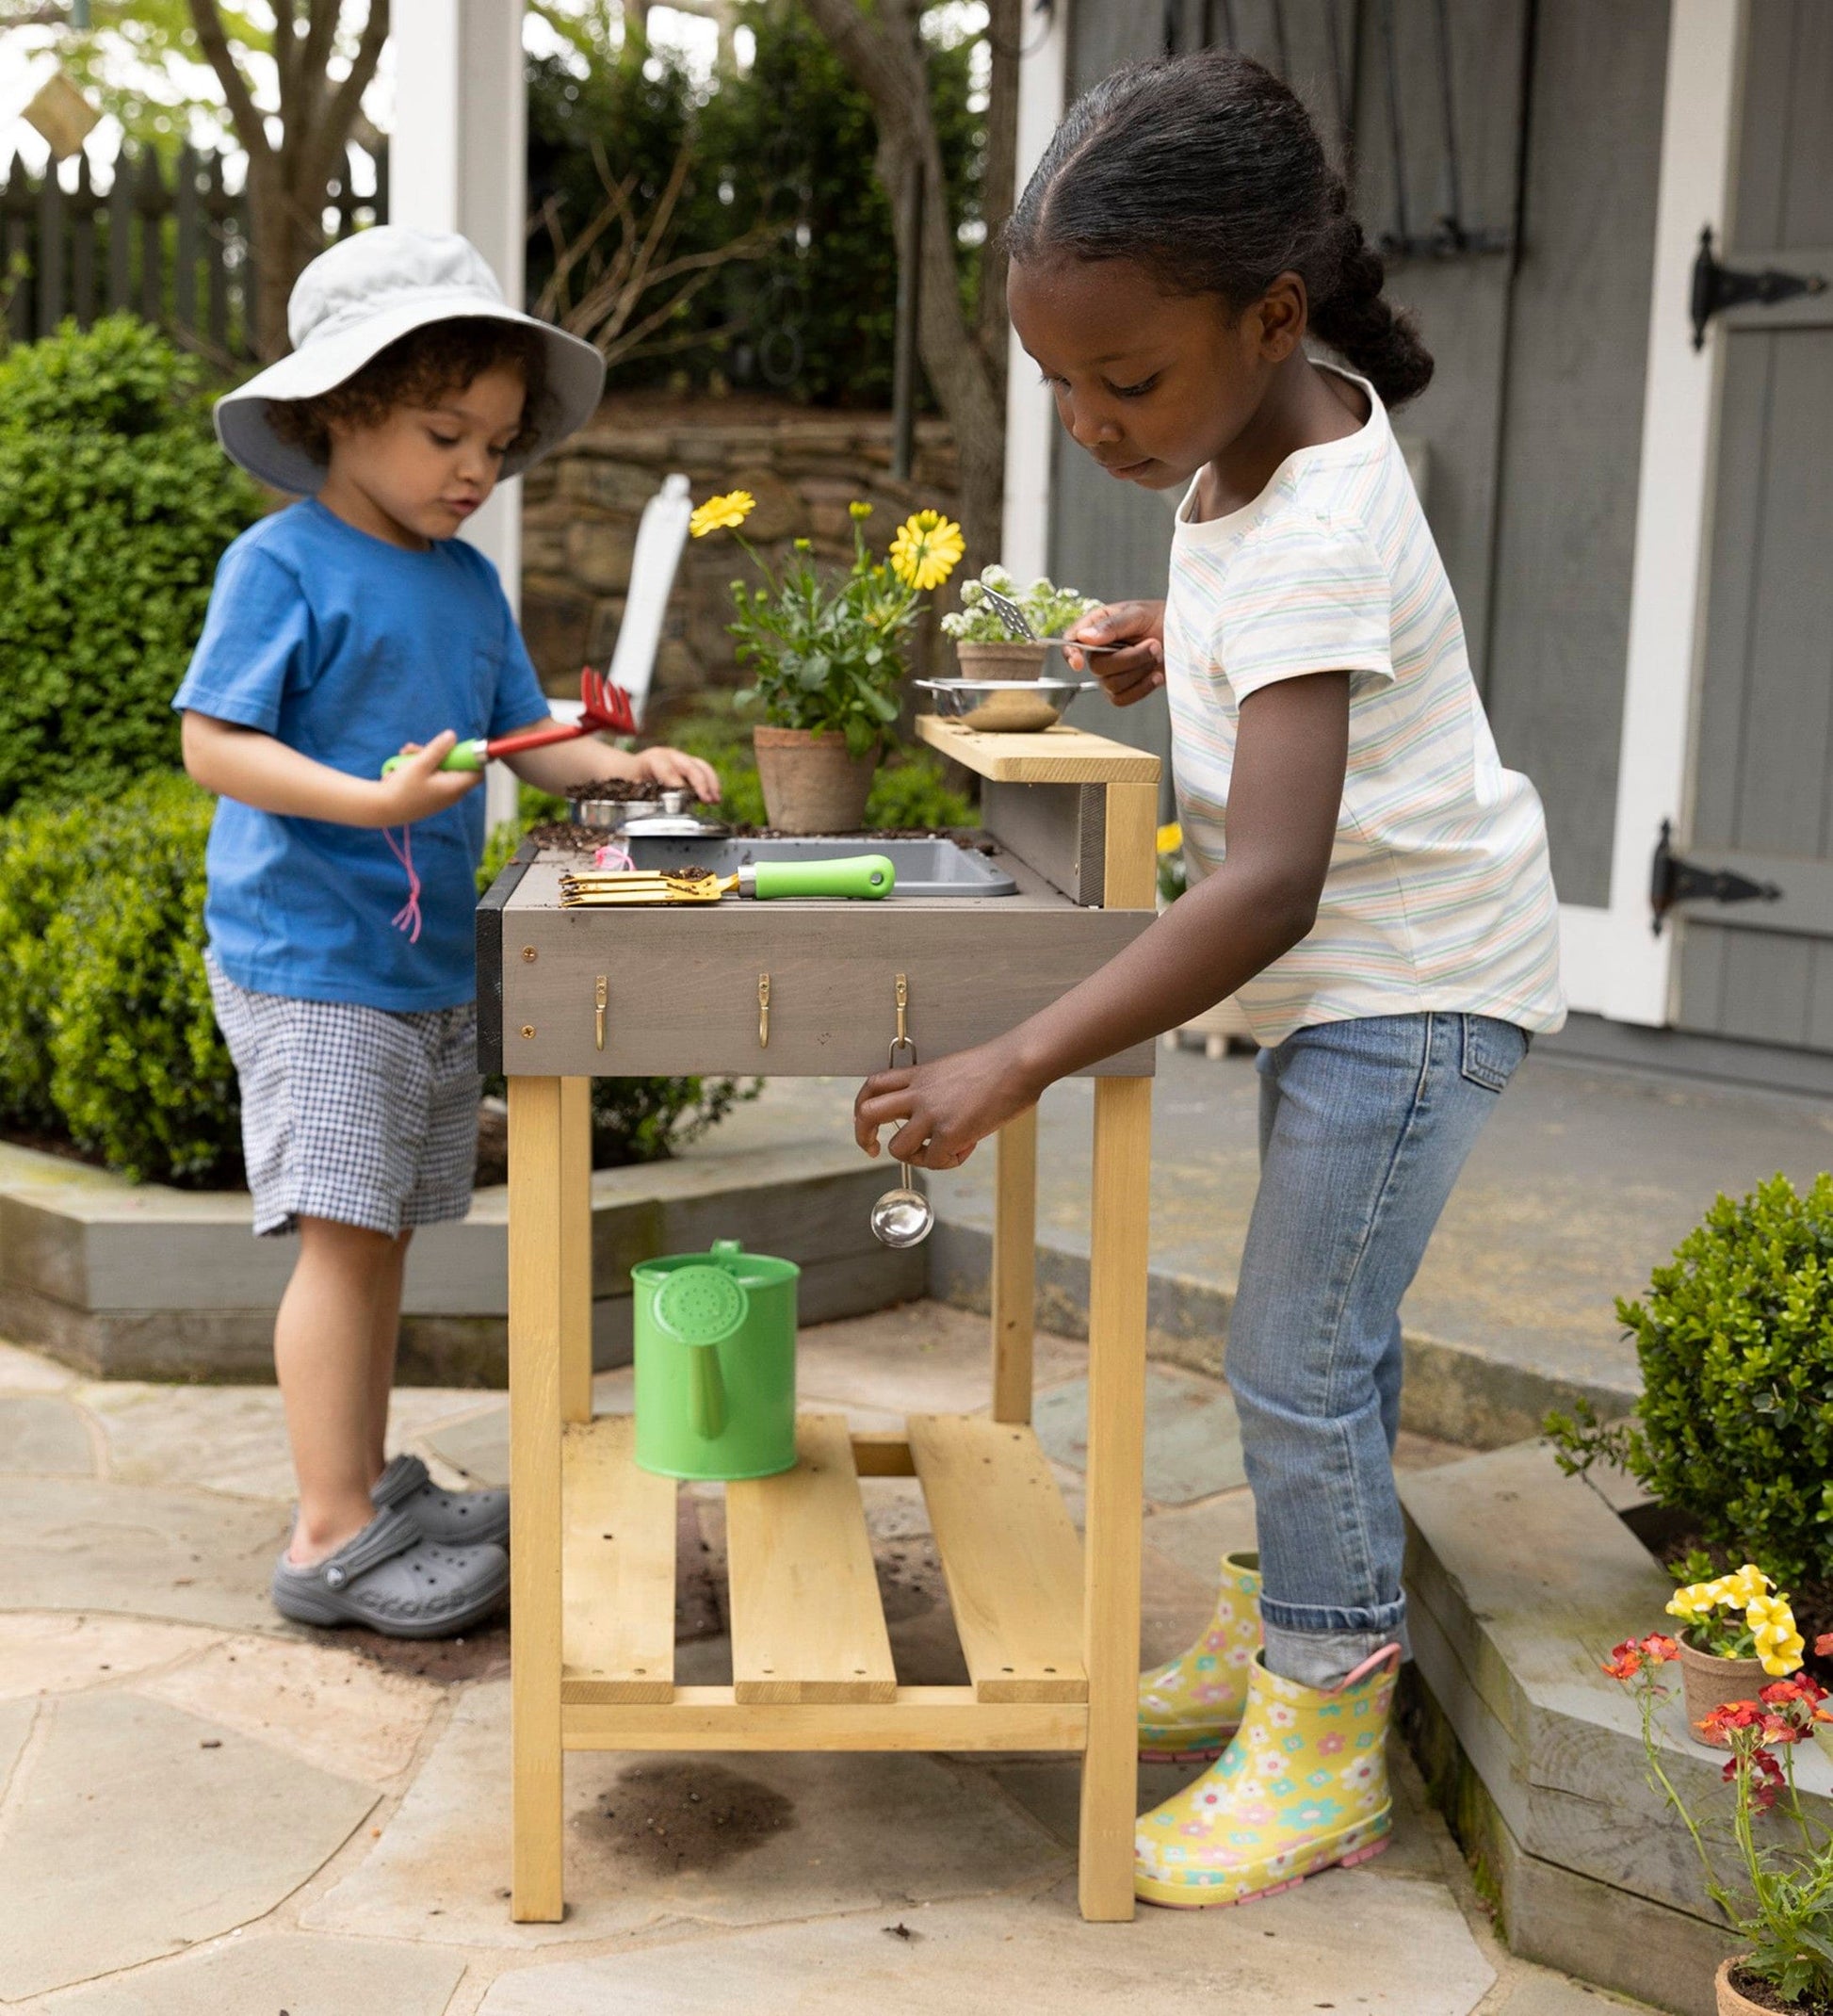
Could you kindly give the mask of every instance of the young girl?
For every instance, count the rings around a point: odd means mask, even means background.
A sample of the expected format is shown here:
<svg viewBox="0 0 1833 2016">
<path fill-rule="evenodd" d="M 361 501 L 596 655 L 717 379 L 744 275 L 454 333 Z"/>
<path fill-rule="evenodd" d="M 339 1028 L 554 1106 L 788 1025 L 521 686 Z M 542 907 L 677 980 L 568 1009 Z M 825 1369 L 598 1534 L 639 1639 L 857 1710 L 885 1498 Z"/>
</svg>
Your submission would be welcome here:
<svg viewBox="0 0 1833 2016">
<path fill-rule="evenodd" d="M 463 1631 L 498 1604 L 508 1585 L 506 1494 L 442 1492 L 415 1456 L 383 1457 L 406 1251 L 414 1227 L 465 1216 L 477 1141 L 473 917 L 484 828 L 478 773 L 439 769 L 457 738 L 505 735 L 545 722 L 549 710 L 491 562 L 454 536 L 504 476 L 527 466 L 591 417 L 604 368 L 592 347 L 508 309 L 483 258 L 462 238 L 385 227 L 354 235 L 307 267 L 288 304 L 294 352 L 218 404 L 218 433 L 231 457 L 274 487 L 306 496 L 239 537 L 220 563 L 203 634 L 178 696 L 187 768 L 220 799 L 208 849 L 208 966 L 216 1009 L 241 1081 L 246 1158 L 257 1235 L 300 1231 L 300 1252 L 277 1316 L 274 1351 L 299 1485 L 297 1525 L 272 1577 L 273 1601 L 288 1618 L 422 1638 Z M 633 756 L 586 739 L 517 756 L 516 773 L 548 789 L 599 778 L 641 776 L 718 796 L 708 766 L 664 748 Z M 382 763 L 405 748 L 419 752 L 388 776 Z"/>
<path fill-rule="evenodd" d="M 1045 1012 L 981 1049 L 868 1080 L 855 1106 L 860 1142 L 933 1168 L 950 1167 L 1059 1079 L 1237 995 L 1260 1043 L 1262 1179 L 1243 1253 L 1225 1359 L 1257 1509 L 1259 1554 L 1230 1558 L 1212 1626 L 1184 1656 L 1142 1680 L 1142 1739 L 1149 1752 L 1210 1756 L 1240 1725 L 1220 1762 L 1139 1824 L 1136 1889 L 1164 1904 L 1231 1904 L 1381 1848 L 1390 1824 L 1383 1744 L 1403 1632 L 1403 1526 L 1390 1467 L 1403 1374 L 1399 1307 L 1461 1164 L 1530 1042 L 1563 1020 L 1554 905 L 1541 807 L 1530 784 L 1501 767 L 1474 686 L 1454 599 L 1387 420 L 1387 408 L 1423 391 L 1433 366 L 1410 323 L 1382 298 L 1383 272 L 1296 97 L 1257 64 L 1214 52 L 1122 71 L 1083 96 L 1056 133 L 1011 222 L 1011 317 L 1073 437 L 1118 480 L 1186 493 L 1176 521 L 1167 602 L 1108 607 L 1073 634 L 1127 648 L 1092 660 L 1118 705 L 1166 685 L 1185 848 L 1201 879 L 1124 954 Z M 1313 362 L 1306 335 L 1335 349 L 1352 371 Z"/>
</svg>

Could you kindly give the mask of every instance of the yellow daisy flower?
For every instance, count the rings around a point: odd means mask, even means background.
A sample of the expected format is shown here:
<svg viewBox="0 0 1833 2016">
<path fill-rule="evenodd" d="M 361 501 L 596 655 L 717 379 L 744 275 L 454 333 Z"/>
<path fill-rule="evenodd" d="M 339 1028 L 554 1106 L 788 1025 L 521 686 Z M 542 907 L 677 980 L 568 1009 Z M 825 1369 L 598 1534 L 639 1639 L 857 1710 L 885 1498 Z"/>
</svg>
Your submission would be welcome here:
<svg viewBox="0 0 1833 2016">
<path fill-rule="evenodd" d="M 1175 821 L 1160 826 L 1157 830 L 1156 851 L 1161 854 L 1177 851 L 1182 846 L 1181 824 Z"/>
<path fill-rule="evenodd" d="M 742 489 L 711 497 L 692 512 L 689 521 L 689 533 L 698 540 L 715 529 L 739 527 L 755 508 L 755 497 Z"/>
<path fill-rule="evenodd" d="M 900 526 L 890 546 L 888 560 L 893 573 L 908 586 L 926 593 L 944 583 L 965 554 L 965 542 L 960 526 L 931 508 L 915 513 Z"/>
</svg>

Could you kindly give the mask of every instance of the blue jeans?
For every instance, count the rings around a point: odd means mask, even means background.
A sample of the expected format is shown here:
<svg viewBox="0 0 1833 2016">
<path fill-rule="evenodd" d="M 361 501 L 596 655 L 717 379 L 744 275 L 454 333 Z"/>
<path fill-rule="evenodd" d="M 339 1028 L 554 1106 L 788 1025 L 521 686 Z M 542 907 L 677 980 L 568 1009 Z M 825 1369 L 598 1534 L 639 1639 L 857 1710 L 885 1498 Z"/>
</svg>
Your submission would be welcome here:
<svg viewBox="0 0 1833 2016">
<path fill-rule="evenodd" d="M 1305 1028 L 1259 1055 L 1261 1179 L 1246 1239 L 1225 1359 L 1257 1511 L 1267 1666 L 1304 1685 L 1328 1687 L 1403 1631 L 1403 1531 L 1390 1457 L 1399 1424 L 1403 1358 L 1399 1308 L 1462 1165 L 1529 1045 L 1516 1025 L 1481 1016 L 1441 1012 L 1343 1020 Z"/>
</svg>

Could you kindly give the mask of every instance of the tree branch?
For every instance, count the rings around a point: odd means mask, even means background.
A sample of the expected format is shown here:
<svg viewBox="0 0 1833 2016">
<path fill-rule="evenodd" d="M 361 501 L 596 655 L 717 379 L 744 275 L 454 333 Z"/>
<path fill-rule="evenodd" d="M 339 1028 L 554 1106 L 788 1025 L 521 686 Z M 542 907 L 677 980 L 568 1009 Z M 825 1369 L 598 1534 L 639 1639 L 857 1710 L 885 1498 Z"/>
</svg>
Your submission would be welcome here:
<svg viewBox="0 0 1833 2016">
<path fill-rule="evenodd" d="M 202 51 L 221 86 L 237 138 L 252 159 L 271 160 L 272 153 L 264 120 L 235 60 L 215 0 L 188 0 L 189 13 Z"/>
<path fill-rule="evenodd" d="M 347 153 L 349 138 L 361 107 L 362 97 L 375 74 L 389 30 L 389 0 L 373 0 L 348 74 L 324 99 L 313 131 L 304 132 L 294 189 L 316 193 L 320 200 L 333 166 Z"/>
</svg>

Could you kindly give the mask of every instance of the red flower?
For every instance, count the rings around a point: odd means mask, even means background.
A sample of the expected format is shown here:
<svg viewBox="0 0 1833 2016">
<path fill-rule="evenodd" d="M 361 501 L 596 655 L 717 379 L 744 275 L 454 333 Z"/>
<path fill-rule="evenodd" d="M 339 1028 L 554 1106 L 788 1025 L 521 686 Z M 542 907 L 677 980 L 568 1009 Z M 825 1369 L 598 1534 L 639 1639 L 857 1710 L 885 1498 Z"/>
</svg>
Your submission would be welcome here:
<svg viewBox="0 0 1833 2016">
<path fill-rule="evenodd" d="M 1760 1700 L 1776 1708 L 1796 1701 L 1812 1706 L 1826 1699 L 1827 1690 L 1804 1671 L 1774 1683 L 1760 1690 Z"/>
<path fill-rule="evenodd" d="M 1807 1733 L 1807 1730 L 1784 1715 L 1772 1714 L 1765 1716 L 1762 1723 L 1762 1736 L 1764 1741 L 1791 1745 L 1801 1741 Z"/>
<path fill-rule="evenodd" d="M 1628 1639 L 1613 1648 L 1610 1659 L 1600 1666 L 1608 1676 L 1625 1683 L 1633 1678 L 1641 1669 L 1644 1660 L 1642 1649 L 1634 1639 Z"/>
<path fill-rule="evenodd" d="M 1640 1650 L 1649 1664 L 1661 1664 L 1679 1658 L 1679 1648 L 1676 1638 L 1660 1634 L 1653 1634 L 1645 1637 L 1640 1643 Z"/>
<path fill-rule="evenodd" d="M 1696 1726 L 1709 1737 L 1715 1739 L 1727 1736 L 1730 1731 L 1753 1727 L 1762 1718 L 1762 1713 L 1757 1702 L 1745 1700 L 1720 1704 L 1712 1709 Z"/>
<path fill-rule="evenodd" d="M 1822 1658 L 1833 1658 L 1833 1631 L 1818 1635 L 1813 1648 L 1815 1655 Z"/>
</svg>

